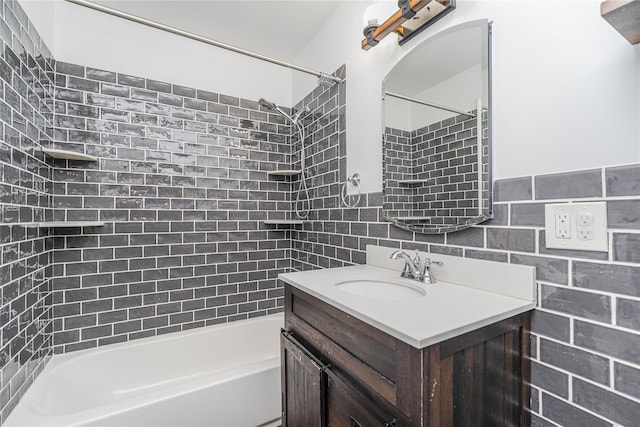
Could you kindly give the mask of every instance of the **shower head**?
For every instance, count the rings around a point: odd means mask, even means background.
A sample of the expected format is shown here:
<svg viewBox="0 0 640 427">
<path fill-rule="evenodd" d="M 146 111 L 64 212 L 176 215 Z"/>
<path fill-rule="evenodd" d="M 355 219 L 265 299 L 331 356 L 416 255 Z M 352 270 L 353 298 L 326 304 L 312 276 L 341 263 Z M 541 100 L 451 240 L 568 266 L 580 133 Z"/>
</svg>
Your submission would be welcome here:
<svg viewBox="0 0 640 427">
<path fill-rule="evenodd" d="M 272 111 L 274 111 L 278 113 L 289 121 L 295 124 L 300 116 L 298 114 L 295 118 L 293 117 L 292 117 L 284 111 L 273 102 L 268 101 L 261 97 L 258 101 L 259 105 Z"/>
<path fill-rule="evenodd" d="M 259 105 L 269 110 L 274 111 L 278 113 L 290 121 L 294 121 L 292 117 L 290 116 L 279 107 L 273 102 L 265 100 L 264 98 L 260 98 L 258 101 Z"/>
<path fill-rule="evenodd" d="M 268 101 L 263 98 L 260 98 L 258 102 L 260 106 L 264 107 L 271 110 L 277 110 L 277 107 L 275 103 Z"/>
<path fill-rule="evenodd" d="M 291 116 L 284 111 L 273 102 L 268 101 L 261 97 L 258 101 L 259 105 L 270 110 L 278 113 L 294 124 L 298 124 L 299 119 L 306 114 L 311 113 L 309 107 L 305 107 L 301 109 Z"/>
</svg>

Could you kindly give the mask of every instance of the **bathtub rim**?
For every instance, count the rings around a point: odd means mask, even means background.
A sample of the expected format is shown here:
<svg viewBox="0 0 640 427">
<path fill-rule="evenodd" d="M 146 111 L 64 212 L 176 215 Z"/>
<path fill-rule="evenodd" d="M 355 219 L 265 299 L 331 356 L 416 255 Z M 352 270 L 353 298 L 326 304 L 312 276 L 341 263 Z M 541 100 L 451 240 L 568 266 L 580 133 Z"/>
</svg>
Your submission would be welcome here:
<svg viewBox="0 0 640 427">
<path fill-rule="evenodd" d="M 215 380 L 209 377 L 191 381 L 172 388 L 171 393 L 164 390 L 157 390 L 141 396 L 136 396 L 126 400 L 128 406 L 124 407 L 116 402 L 87 409 L 68 414 L 54 415 L 41 415 L 34 412 L 30 409 L 19 417 L 12 420 L 11 413 L 3 427 L 36 426 L 59 427 L 69 427 L 91 425 L 87 423 L 99 421 L 104 418 L 163 401 L 194 392 L 200 391 L 208 387 L 215 387 L 231 381 L 261 373 L 269 369 L 279 369 L 279 356 L 219 374 L 214 375 L 214 377 L 222 377 Z M 24 423 L 27 419 L 29 423 Z"/>
<path fill-rule="evenodd" d="M 78 350 L 67 353 L 53 354 L 45 369 L 48 365 L 57 360 L 56 365 L 60 365 L 65 361 L 88 356 L 97 353 L 106 353 L 123 348 L 132 347 L 136 347 L 151 343 L 168 341 L 181 337 L 186 337 L 199 335 L 216 330 L 222 330 L 249 324 L 254 323 L 258 323 L 265 320 L 281 320 L 284 326 L 284 313 L 280 312 L 263 316 L 229 322 L 221 323 L 163 334 L 110 344 Z"/>
<path fill-rule="evenodd" d="M 126 347 L 135 347 L 150 343 L 176 339 L 177 335 L 188 336 L 204 334 L 213 330 L 226 329 L 267 320 L 279 321 L 282 325 L 284 321 L 284 313 L 280 312 L 270 315 L 230 322 L 222 323 L 184 331 L 139 339 L 131 341 L 75 351 L 68 353 L 53 355 L 42 372 L 21 398 L 16 407 L 9 415 L 3 426 L 8 427 L 47 425 L 51 427 L 83 425 L 88 422 L 97 421 L 108 416 L 124 412 L 131 408 L 138 408 L 155 402 L 162 401 L 217 385 L 272 369 L 280 369 L 280 352 L 273 356 L 220 372 L 211 373 L 200 378 L 194 378 L 163 389 L 151 391 L 142 395 L 133 396 L 123 401 L 129 404 L 123 408 L 120 400 L 82 410 L 58 415 L 40 415 L 34 407 L 38 403 L 33 401 L 47 379 L 57 371 L 78 358 L 86 358 L 98 353 L 105 353 Z"/>
</svg>

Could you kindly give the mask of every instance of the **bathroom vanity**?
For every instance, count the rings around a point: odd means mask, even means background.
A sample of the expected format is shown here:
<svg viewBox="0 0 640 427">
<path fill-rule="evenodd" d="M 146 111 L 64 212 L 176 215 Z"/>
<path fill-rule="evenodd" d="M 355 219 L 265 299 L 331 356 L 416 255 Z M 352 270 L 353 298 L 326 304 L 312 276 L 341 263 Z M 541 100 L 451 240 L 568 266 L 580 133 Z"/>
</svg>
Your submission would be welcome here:
<svg viewBox="0 0 640 427">
<path fill-rule="evenodd" d="M 285 283 L 285 326 L 281 338 L 283 411 L 284 426 L 434 426 L 505 426 L 528 425 L 529 385 L 528 344 L 529 313 L 535 306 L 535 271 L 529 267 L 434 255 L 434 259 L 445 262 L 443 268 L 433 271 L 439 282 L 427 285 L 399 277 L 404 262 L 388 260 L 391 248 L 367 247 L 367 265 L 285 274 L 279 276 Z M 396 287 L 404 287 L 407 293 L 396 292 Z"/>
</svg>

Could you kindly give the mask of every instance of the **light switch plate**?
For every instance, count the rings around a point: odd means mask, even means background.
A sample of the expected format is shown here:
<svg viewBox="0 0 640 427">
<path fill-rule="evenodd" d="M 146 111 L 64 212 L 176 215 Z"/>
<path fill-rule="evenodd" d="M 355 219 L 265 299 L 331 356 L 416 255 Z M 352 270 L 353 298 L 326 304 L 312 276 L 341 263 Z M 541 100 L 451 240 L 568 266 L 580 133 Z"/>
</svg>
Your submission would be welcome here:
<svg viewBox="0 0 640 427">
<path fill-rule="evenodd" d="M 591 202 L 589 203 L 562 203 L 545 205 L 545 239 L 547 248 L 565 249 L 608 252 L 606 202 Z"/>
</svg>

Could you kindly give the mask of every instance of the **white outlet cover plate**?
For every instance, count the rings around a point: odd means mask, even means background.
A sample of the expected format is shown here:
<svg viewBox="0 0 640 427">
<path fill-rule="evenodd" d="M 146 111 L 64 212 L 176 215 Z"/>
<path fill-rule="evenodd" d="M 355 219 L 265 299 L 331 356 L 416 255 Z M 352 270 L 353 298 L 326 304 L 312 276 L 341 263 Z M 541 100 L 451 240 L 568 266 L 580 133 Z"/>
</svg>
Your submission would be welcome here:
<svg viewBox="0 0 640 427">
<path fill-rule="evenodd" d="M 587 203 L 567 203 L 549 204 L 545 205 L 545 239 L 547 248 L 565 249 L 608 252 L 607 224 L 607 215 L 606 202 L 589 202 Z M 577 218 L 579 213 L 591 213 L 593 220 L 593 239 L 589 240 L 582 240 L 578 238 L 578 227 Z M 569 214 L 570 232 L 570 238 L 566 239 L 556 238 L 556 223 L 555 219 L 557 213 L 564 213 Z"/>
</svg>

